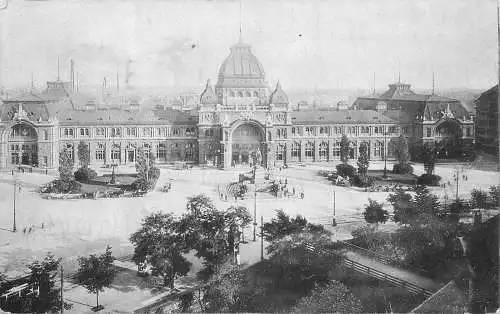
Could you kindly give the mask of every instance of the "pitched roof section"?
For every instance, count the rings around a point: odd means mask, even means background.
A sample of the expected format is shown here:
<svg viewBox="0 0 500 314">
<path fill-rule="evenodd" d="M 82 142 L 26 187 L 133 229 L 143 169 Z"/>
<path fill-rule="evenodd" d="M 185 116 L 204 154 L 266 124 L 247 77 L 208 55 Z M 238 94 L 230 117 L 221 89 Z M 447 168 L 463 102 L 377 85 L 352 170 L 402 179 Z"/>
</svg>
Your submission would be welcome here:
<svg viewBox="0 0 500 314">
<path fill-rule="evenodd" d="M 85 125 L 116 124 L 159 124 L 190 125 L 195 125 L 197 122 L 197 118 L 186 112 L 169 108 L 161 109 L 129 110 L 115 108 L 117 109 L 79 110 L 68 109 L 57 112 L 57 116 L 61 125 L 76 125 L 74 124 Z"/>
<path fill-rule="evenodd" d="M 351 124 L 358 123 L 392 123 L 396 122 L 392 119 L 372 110 L 342 110 L 340 111 L 296 111 L 292 113 L 292 118 L 293 124 L 316 124 L 339 123 Z"/>
<path fill-rule="evenodd" d="M 425 119 L 432 120 L 440 119 L 445 113 L 449 109 L 454 118 L 462 120 L 469 120 L 470 116 L 469 112 L 458 102 L 427 102 L 425 107 L 424 114 Z"/>
<path fill-rule="evenodd" d="M 45 103 L 41 102 L 27 102 L 21 104 L 22 108 L 27 114 L 30 120 L 37 121 L 39 120 L 46 121 L 49 119 L 49 111 Z M 14 114 L 18 112 L 20 102 L 16 102 L 6 101 L 0 108 L 0 116 L 2 121 L 11 120 L 14 116 Z"/>
<path fill-rule="evenodd" d="M 465 295 L 462 291 L 453 280 L 447 284 L 427 299 L 421 304 L 409 313 L 461 313 L 467 312 L 468 306 L 468 301 Z"/>
</svg>

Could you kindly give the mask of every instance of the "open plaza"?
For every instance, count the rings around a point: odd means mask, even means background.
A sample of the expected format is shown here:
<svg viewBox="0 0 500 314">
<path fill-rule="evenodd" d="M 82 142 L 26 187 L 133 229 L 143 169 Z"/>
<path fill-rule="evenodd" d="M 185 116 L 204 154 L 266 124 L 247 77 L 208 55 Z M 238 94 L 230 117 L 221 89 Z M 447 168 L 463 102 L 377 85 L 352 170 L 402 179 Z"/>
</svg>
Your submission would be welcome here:
<svg viewBox="0 0 500 314">
<path fill-rule="evenodd" d="M 385 207 L 391 212 L 390 204 L 386 200 L 388 192 L 365 192 L 361 190 L 333 185 L 325 178 L 318 175 L 319 170 L 334 169 L 334 164 L 324 163 L 273 170 L 272 175 L 303 191 L 304 198 L 278 198 L 267 192 L 258 192 L 256 203 L 251 192 L 243 199 L 220 199 L 220 188 L 237 181 L 239 174 L 248 172 L 250 168 L 237 168 L 230 170 L 221 170 L 195 167 L 188 170 L 177 170 L 165 167 L 161 169 L 161 174 L 155 190 L 142 197 L 134 198 L 111 198 L 51 200 L 42 198 L 39 190 L 42 185 L 54 179 L 55 175 L 35 173 L 1 172 L 0 180 L 0 271 L 14 277 L 26 270 L 25 265 L 34 259 L 42 257 L 49 251 L 63 258 L 66 265 L 75 264 L 76 257 L 103 250 L 108 242 L 116 256 L 130 255 L 133 251 L 127 237 L 139 228 L 142 218 L 155 211 L 170 212 L 180 216 L 184 213 L 187 198 L 201 193 L 211 197 L 218 209 L 225 209 L 235 203 L 246 206 L 253 217 L 255 202 L 257 219 L 260 224 L 261 215 L 266 223 L 274 216 L 278 208 L 293 216 L 300 214 L 310 221 L 330 226 L 334 214 L 333 195 L 335 191 L 335 216 L 340 225 L 331 229 L 335 237 L 341 239 L 350 237 L 351 225 L 358 225 L 362 220 L 362 213 L 369 198 L 386 203 Z M 459 197 L 467 198 L 473 188 L 486 190 L 499 181 L 499 172 L 476 170 L 471 168 L 465 171 L 468 180 L 459 180 Z M 452 181 L 458 165 L 438 165 L 435 172 L 442 177 L 442 182 Z M 442 198 L 446 193 L 451 200 L 455 195 L 457 187 L 453 184 L 445 188 L 432 186 L 431 191 Z M 11 232 L 13 225 L 14 187 L 12 182 L 16 177 L 16 233 Z M 135 173 L 135 169 L 131 167 L 120 167 L 118 173 Z M 383 169 L 383 162 L 371 162 L 370 169 Z M 415 174 L 423 174 L 423 164 L 414 164 Z M 244 231 L 248 240 L 254 235 L 251 225 Z M 161 187 L 170 181 L 173 187 L 167 192 L 161 191 Z M 108 168 L 99 172 L 111 172 Z"/>
</svg>

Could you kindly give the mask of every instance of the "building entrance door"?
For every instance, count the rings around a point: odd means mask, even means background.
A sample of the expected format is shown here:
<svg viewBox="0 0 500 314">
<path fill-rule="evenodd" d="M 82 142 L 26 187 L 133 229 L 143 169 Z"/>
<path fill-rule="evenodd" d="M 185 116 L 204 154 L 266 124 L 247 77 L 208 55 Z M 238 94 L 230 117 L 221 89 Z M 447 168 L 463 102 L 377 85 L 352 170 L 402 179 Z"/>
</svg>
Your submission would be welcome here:
<svg viewBox="0 0 500 314">
<path fill-rule="evenodd" d="M 250 124 L 243 124 L 239 126 L 234 130 L 232 134 L 231 157 L 231 161 L 232 165 L 250 165 L 250 155 L 256 155 L 258 150 L 260 150 L 261 143 L 264 139 L 261 131 L 256 125 Z"/>
<path fill-rule="evenodd" d="M 134 162 L 135 152 L 131 150 L 127 152 L 128 156 L 127 158 L 128 162 Z"/>
</svg>

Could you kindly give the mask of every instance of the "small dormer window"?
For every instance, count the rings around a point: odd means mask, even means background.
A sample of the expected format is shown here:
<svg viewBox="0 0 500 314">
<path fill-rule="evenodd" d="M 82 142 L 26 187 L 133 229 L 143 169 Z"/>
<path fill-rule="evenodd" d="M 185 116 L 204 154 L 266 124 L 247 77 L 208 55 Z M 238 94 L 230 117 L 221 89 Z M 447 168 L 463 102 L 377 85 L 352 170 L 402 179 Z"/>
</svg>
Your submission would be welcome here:
<svg viewBox="0 0 500 314">
<path fill-rule="evenodd" d="M 374 120 L 378 120 L 379 118 L 376 116 L 373 117 Z"/>
<path fill-rule="evenodd" d="M 347 115 L 346 120 L 351 120 L 352 119 L 349 115 L 348 117 Z"/>
</svg>

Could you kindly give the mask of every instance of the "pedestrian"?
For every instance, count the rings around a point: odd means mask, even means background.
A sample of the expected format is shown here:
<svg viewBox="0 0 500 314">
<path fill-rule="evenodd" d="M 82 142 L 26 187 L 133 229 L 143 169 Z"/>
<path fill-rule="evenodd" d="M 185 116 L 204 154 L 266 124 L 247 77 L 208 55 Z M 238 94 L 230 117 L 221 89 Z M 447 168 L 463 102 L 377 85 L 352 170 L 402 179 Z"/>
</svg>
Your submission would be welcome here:
<svg viewBox="0 0 500 314">
<path fill-rule="evenodd" d="M 294 196 L 295 194 L 295 187 L 292 188 L 293 194 Z"/>
<path fill-rule="evenodd" d="M 225 196 L 225 201 L 229 200 L 228 199 L 227 193 Z"/>
<path fill-rule="evenodd" d="M 44 229 L 44 222 L 42 222 L 41 225 L 41 229 Z"/>
<path fill-rule="evenodd" d="M 45 169 L 45 174 L 48 175 L 48 169 Z"/>
<path fill-rule="evenodd" d="M 285 186 L 288 182 L 287 181 L 287 178 L 285 178 Z"/>
<path fill-rule="evenodd" d="M 28 233 L 31 233 L 32 231 L 32 227 L 30 224 L 28 231 Z"/>
<path fill-rule="evenodd" d="M 23 228 L 23 233 L 26 234 L 26 227 Z"/>
</svg>

